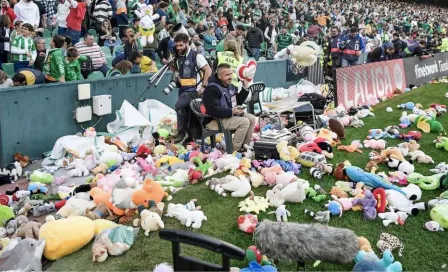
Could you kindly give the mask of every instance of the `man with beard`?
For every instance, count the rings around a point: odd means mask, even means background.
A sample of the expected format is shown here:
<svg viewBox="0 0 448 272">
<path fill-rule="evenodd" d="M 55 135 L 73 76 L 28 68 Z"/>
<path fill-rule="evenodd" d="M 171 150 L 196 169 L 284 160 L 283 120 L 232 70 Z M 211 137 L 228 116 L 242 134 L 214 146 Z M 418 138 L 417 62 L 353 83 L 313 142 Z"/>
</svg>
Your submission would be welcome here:
<svg viewBox="0 0 448 272">
<path fill-rule="evenodd" d="M 176 52 L 175 53 L 174 67 L 176 71 L 179 90 L 178 100 L 175 106 L 176 114 L 177 112 L 178 132 L 178 136 L 174 139 L 175 143 L 183 143 L 187 140 L 189 136 L 187 132 L 191 127 L 189 123 L 190 102 L 194 99 L 199 97 L 203 92 L 208 83 L 208 80 L 212 72 L 210 67 L 204 56 L 191 49 L 189 46 L 189 37 L 185 34 L 181 33 L 176 35 L 174 39 Z"/>
</svg>

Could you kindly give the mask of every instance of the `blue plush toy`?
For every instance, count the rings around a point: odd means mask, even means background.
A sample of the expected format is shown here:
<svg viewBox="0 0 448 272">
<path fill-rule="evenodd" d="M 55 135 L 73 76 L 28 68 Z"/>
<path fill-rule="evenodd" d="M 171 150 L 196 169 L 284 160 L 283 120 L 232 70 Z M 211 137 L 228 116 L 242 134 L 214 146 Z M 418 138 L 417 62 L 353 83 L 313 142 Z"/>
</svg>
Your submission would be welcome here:
<svg viewBox="0 0 448 272">
<path fill-rule="evenodd" d="M 352 271 L 364 271 L 362 272 L 369 271 L 376 271 L 399 272 L 403 271 L 401 262 L 394 262 L 394 258 L 390 250 L 385 250 L 383 253 L 383 257 L 380 261 L 374 252 L 369 252 L 359 251 L 355 259 L 356 263 Z"/>
<path fill-rule="evenodd" d="M 250 265 L 246 268 L 243 268 L 239 271 L 242 272 L 276 272 L 277 270 L 274 266 L 270 265 L 261 265 L 255 261 L 252 261 L 248 264 Z"/>
<path fill-rule="evenodd" d="M 38 182 L 30 182 L 28 186 L 28 190 L 32 192 L 34 194 L 41 193 L 46 194 L 48 192 L 48 188 L 45 185 L 45 184 Z"/>
<path fill-rule="evenodd" d="M 395 137 L 391 135 L 381 129 L 370 129 L 368 132 L 368 136 L 366 138 L 370 140 L 371 139 L 376 139 L 389 138 L 393 138 Z"/>
<path fill-rule="evenodd" d="M 385 182 L 381 177 L 375 174 L 365 172 L 364 170 L 358 167 L 354 166 L 347 166 L 344 170 L 345 174 L 354 182 L 362 182 L 367 186 L 374 188 L 380 188 L 395 190 L 405 195 L 406 195 L 406 192 L 405 192 L 398 187 L 395 186 Z"/>
<path fill-rule="evenodd" d="M 402 109 L 409 110 L 413 110 L 415 106 L 416 105 L 412 102 L 408 102 L 404 104 L 397 105 L 397 108 Z"/>
</svg>

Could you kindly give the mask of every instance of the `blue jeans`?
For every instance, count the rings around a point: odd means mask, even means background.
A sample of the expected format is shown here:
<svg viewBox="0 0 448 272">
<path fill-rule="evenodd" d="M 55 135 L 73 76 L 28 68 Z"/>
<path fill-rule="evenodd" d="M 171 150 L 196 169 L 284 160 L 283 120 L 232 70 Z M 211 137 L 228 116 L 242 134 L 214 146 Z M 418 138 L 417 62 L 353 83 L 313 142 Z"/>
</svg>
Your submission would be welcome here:
<svg viewBox="0 0 448 272">
<path fill-rule="evenodd" d="M 14 61 L 14 71 L 17 72 L 19 70 L 26 68 L 33 68 L 29 66 L 29 61 Z"/>
<path fill-rule="evenodd" d="M 81 34 L 81 31 L 79 31 L 68 28 L 69 29 L 67 29 L 65 34 L 69 36 L 71 39 L 72 44 L 74 45 L 79 42 Z"/>
<path fill-rule="evenodd" d="M 358 60 L 350 60 L 342 59 L 342 67 L 352 66 L 357 65 Z"/>
<path fill-rule="evenodd" d="M 156 61 L 156 54 L 154 50 L 144 49 L 143 55 L 147 56 L 148 57 L 154 61 Z"/>
<path fill-rule="evenodd" d="M 62 35 L 66 34 L 67 30 L 67 28 L 62 27 L 58 26 L 58 35 Z"/>
<path fill-rule="evenodd" d="M 253 58 L 258 61 L 259 60 L 260 52 L 260 48 L 250 48 L 252 55 Z"/>
<path fill-rule="evenodd" d="M 98 71 L 102 72 L 105 77 L 107 73 L 110 69 L 107 65 L 103 64 L 104 65 L 98 68 L 99 69 L 94 69 L 94 71 Z"/>
</svg>

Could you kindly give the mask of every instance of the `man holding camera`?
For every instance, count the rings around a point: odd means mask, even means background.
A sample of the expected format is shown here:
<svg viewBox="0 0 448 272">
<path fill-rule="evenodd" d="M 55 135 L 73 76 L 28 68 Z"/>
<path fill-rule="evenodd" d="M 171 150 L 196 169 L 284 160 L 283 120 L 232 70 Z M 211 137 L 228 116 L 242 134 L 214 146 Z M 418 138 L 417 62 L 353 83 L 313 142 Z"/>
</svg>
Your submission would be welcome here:
<svg viewBox="0 0 448 272">
<path fill-rule="evenodd" d="M 189 122 L 188 118 L 190 109 L 190 102 L 202 94 L 208 83 L 208 80 L 212 72 L 210 67 L 204 56 L 189 48 L 189 38 L 187 34 L 179 33 L 174 38 L 176 52 L 175 56 L 174 65 L 178 76 L 177 81 L 179 89 L 179 96 L 175 108 L 177 114 L 178 130 L 178 136 L 174 139 L 175 143 L 182 143 L 186 141 L 188 137 L 187 131 L 189 127 Z"/>
<path fill-rule="evenodd" d="M 238 151 L 244 151 L 246 145 L 248 145 L 251 141 L 256 121 L 254 116 L 244 112 L 242 105 L 246 99 L 249 93 L 247 90 L 247 82 L 243 82 L 243 89 L 238 93 L 232 82 L 232 78 L 233 70 L 229 64 L 223 63 L 218 65 L 216 75 L 211 76 L 208 84 L 204 92 L 202 101 L 203 105 L 201 108 L 202 113 L 207 114 L 213 117 L 221 118 L 225 130 L 235 130 L 233 141 L 233 150 Z M 218 130 L 218 126 L 217 121 L 211 118 L 207 118 L 203 121 L 209 130 Z"/>
</svg>

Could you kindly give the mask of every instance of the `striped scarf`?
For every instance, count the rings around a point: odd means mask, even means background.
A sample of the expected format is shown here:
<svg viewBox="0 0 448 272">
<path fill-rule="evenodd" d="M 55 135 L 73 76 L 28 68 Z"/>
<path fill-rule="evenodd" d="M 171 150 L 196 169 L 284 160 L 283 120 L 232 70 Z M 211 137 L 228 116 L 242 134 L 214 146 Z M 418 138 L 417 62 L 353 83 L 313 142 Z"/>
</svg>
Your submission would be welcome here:
<svg viewBox="0 0 448 272">
<path fill-rule="evenodd" d="M 19 49 L 26 50 L 30 52 L 36 51 L 36 50 L 33 39 L 30 37 L 25 38 L 21 35 L 15 37 L 13 41 L 11 46 L 16 48 Z M 14 54 L 13 57 L 13 61 L 28 61 L 31 59 L 25 54 Z M 26 48 L 25 47 L 25 41 L 27 41 Z"/>
</svg>

